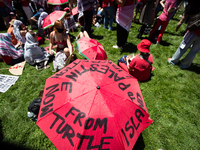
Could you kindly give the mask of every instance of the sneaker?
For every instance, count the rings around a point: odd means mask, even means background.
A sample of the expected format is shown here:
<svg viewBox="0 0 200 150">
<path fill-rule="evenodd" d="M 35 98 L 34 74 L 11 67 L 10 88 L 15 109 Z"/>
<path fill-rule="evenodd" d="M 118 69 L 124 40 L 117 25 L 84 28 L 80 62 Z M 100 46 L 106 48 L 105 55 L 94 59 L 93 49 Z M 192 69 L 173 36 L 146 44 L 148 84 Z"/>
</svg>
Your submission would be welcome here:
<svg viewBox="0 0 200 150">
<path fill-rule="evenodd" d="M 123 49 L 123 48 L 116 45 L 114 45 L 113 48 L 118 49 L 124 50 Z"/>
</svg>

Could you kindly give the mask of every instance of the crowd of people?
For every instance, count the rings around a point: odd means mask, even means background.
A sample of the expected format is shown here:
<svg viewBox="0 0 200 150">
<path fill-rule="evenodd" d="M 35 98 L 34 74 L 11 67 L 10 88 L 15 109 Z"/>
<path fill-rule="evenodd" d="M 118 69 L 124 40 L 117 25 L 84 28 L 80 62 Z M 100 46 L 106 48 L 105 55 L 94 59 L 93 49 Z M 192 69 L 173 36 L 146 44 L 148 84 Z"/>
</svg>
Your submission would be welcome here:
<svg viewBox="0 0 200 150">
<path fill-rule="evenodd" d="M 61 5 L 51 5 L 47 4 L 47 0 L 18 0 L 0 0 L 0 15 L 3 19 L 6 28 L 8 29 L 6 34 L 0 36 L 0 53 L 3 61 L 10 65 L 14 64 L 23 60 L 23 58 L 31 65 L 35 65 L 36 60 L 54 56 L 53 46 L 56 45 L 56 53 L 63 51 L 67 57 L 73 55 L 73 46 L 70 40 L 69 32 L 74 32 L 78 26 L 82 26 L 81 31 L 78 35 L 77 39 L 84 36 L 91 37 L 93 30 L 92 25 L 99 27 L 99 23 L 103 23 L 104 29 L 112 31 L 113 29 L 113 22 L 116 21 L 117 27 L 117 40 L 113 48 L 124 50 L 132 23 L 137 22 L 136 18 L 138 13 L 140 13 L 139 20 L 141 26 L 136 37 L 140 39 L 147 29 L 152 29 L 149 35 L 148 39 L 141 40 L 137 47 L 140 52 L 137 56 L 124 56 L 118 61 L 118 65 L 128 72 L 140 81 L 148 80 L 152 71 L 153 57 L 150 53 L 150 46 L 152 41 L 156 40 L 156 44 L 160 44 L 162 41 L 163 34 L 175 12 L 180 8 L 182 4 L 187 2 L 187 5 L 180 21 L 177 25 L 176 31 L 184 23 L 190 22 L 191 18 L 200 12 L 199 4 L 200 2 L 195 0 L 124 0 L 79 0 L 75 1 L 71 0 L 67 4 Z M 169 64 L 179 64 L 179 61 L 183 54 L 191 47 L 190 51 L 180 64 L 180 68 L 189 68 L 196 55 L 200 49 L 200 26 L 195 28 L 186 30 L 184 38 L 173 57 L 168 59 Z M 66 12 L 65 16 L 60 20 L 55 21 L 54 26 L 47 29 L 43 29 L 43 21 L 50 13 L 57 10 L 61 10 Z M 40 47 L 39 45 L 44 43 L 45 38 L 49 38 L 49 47 L 48 51 Z M 11 46 L 6 49 L 1 45 L 5 45 L 5 42 L 14 44 Z M 72 9 L 76 7 L 79 13 L 72 15 Z M 157 19 L 156 18 L 161 5 L 163 9 Z M 37 33 L 33 32 L 32 29 L 38 29 Z M 30 30 L 26 25 L 30 25 Z"/>
</svg>

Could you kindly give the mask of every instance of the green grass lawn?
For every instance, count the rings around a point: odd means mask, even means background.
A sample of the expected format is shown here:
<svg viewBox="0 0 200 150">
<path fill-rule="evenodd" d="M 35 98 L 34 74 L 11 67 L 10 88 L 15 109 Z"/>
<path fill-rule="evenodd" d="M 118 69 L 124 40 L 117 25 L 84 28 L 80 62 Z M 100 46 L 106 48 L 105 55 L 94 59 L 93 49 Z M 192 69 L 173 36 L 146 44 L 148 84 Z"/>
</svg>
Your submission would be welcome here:
<svg viewBox="0 0 200 150">
<path fill-rule="evenodd" d="M 179 18 L 179 14 L 177 14 L 173 20 L 171 20 L 167 28 L 163 37 L 163 42 L 159 45 L 152 44 L 150 51 L 154 57 L 154 62 L 153 66 L 156 68 L 152 73 L 152 77 L 150 81 L 146 82 L 140 82 L 139 84 L 148 110 L 151 118 L 154 122 L 146 129 L 142 133 L 145 146 L 145 150 L 156 150 L 160 149 L 169 150 L 200 150 L 200 64 L 200 54 L 197 55 L 193 62 L 192 66 L 187 70 L 182 70 L 177 66 L 173 66 L 168 63 L 167 59 L 173 55 L 178 47 L 183 38 L 182 39 L 181 31 L 185 30 L 185 25 L 181 26 L 178 32 L 175 32 L 175 28 Z M 0 138 L 2 147 L 6 149 L 15 149 L 54 150 L 56 148 L 37 125 L 27 117 L 27 110 L 30 102 L 34 99 L 38 97 L 39 91 L 43 89 L 45 84 L 45 80 L 53 74 L 53 63 L 50 63 L 50 68 L 41 71 L 37 71 L 36 68 L 26 63 L 23 73 L 15 84 L 5 93 L 0 93 Z M 114 22 L 114 31 L 104 30 L 103 25 L 99 28 L 93 27 L 94 31 L 92 38 L 97 39 L 104 47 L 108 56 L 108 59 L 116 63 L 121 56 L 133 53 L 137 54 L 138 52 L 136 47 L 140 40 L 136 38 L 140 24 L 133 23 L 128 38 L 128 45 L 121 51 L 117 49 L 113 49 L 112 46 L 116 44 L 116 25 Z M 71 39 L 74 49 L 77 45 L 75 39 L 79 32 L 71 33 L 74 38 Z M 0 62 L 0 69 L 11 67 L 3 62 Z M 7 68 L 6 70 L 0 70 L 0 74 L 4 74 L 11 75 Z M 84 58 L 79 55 L 77 49 L 75 53 L 79 59 Z M 44 47 L 48 46 L 49 42 L 45 41 Z"/>
</svg>

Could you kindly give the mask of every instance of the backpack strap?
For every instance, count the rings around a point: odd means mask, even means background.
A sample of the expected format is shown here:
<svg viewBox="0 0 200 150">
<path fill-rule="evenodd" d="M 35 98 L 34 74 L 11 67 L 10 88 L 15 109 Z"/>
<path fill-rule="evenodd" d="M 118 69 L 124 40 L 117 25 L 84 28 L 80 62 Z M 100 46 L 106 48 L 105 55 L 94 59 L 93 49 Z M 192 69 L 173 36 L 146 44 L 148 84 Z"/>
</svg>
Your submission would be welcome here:
<svg viewBox="0 0 200 150">
<path fill-rule="evenodd" d="M 141 55 L 138 56 L 140 57 L 150 64 L 151 68 L 151 72 L 152 70 L 152 64 L 149 60 L 145 58 Z"/>
</svg>

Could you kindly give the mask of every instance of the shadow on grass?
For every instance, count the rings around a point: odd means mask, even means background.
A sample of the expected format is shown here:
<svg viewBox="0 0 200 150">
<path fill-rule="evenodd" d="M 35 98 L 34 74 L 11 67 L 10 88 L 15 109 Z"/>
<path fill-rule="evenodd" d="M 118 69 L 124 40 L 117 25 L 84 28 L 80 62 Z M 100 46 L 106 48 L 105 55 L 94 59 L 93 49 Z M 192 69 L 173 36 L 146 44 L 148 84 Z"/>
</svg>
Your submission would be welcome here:
<svg viewBox="0 0 200 150">
<path fill-rule="evenodd" d="M 91 34 L 91 38 L 94 39 L 100 40 L 104 38 L 102 37 L 104 36 L 98 35 Z"/>
<path fill-rule="evenodd" d="M 198 74 L 200 74 L 200 64 L 196 64 L 192 63 L 190 67 L 186 69 L 186 70 L 194 72 Z"/>
<path fill-rule="evenodd" d="M 139 137 L 138 138 L 138 139 L 135 144 L 132 150 L 143 150 L 145 147 L 144 141 L 142 136 L 142 132 Z"/>
<path fill-rule="evenodd" d="M 123 48 L 123 51 L 122 49 L 121 54 L 124 52 L 126 52 L 135 53 L 137 50 L 137 46 L 131 43 L 127 43 Z"/>
<path fill-rule="evenodd" d="M 10 142 L 7 142 L 3 141 L 3 137 L 2 126 L 2 120 L 0 120 L 0 140 L 1 150 L 33 150 L 35 149 L 25 147 L 23 146 L 19 146 L 14 144 Z"/>
</svg>

